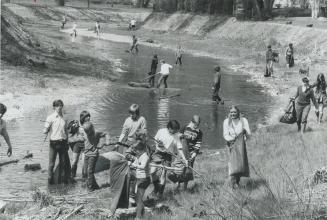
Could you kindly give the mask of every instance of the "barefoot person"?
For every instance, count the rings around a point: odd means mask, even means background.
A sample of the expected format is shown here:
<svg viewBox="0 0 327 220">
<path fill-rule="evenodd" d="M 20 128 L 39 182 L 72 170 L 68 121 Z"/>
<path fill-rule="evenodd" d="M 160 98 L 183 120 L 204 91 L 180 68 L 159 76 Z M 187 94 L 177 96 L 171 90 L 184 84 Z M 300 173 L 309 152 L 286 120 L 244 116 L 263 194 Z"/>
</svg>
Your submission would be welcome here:
<svg viewBox="0 0 327 220">
<path fill-rule="evenodd" d="M 0 131 L 1 137 L 2 135 L 6 142 L 8 147 L 7 151 L 7 155 L 9 158 L 12 154 L 12 147 L 11 143 L 7 130 L 6 126 L 6 122 L 2 119 L 3 115 L 6 113 L 7 109 L 5 105 L 1 103 L 0 104 Z M 1 147 L 1 142 L 0 145 Z"/>
<path fill-rule="evenodd" d="M 62 100 L 54 100 L 53 105 L 54 112 L 47 117 L 44 127 L 43 133 L 48 135 L 49 131 L 50 133 L 49 137 L 50 141 L 49 156 L 48 181 L 49 184 L 54 184 L 53 170 L 54 168 L 57 155 L 59 155 L 59 176 L 62 176 L 62 173 L 65 173 L 65 177 L 64 182 L 68 181 L 70 177 L 70 173 L 65 172 L 64 167 L 65 169 L 65 163 L 66 159 L 68 148 L 67 143 L 68 133 L 66 120 L 64 119 L 62 110 L 64 105 Z"/>
<path fill-rule="evenodd" d="M 247 119 L 241 116 L 240 111 L 237 107 L 233 106 L 230 109 L 228 118 L 225 119 L 223 123 L 223 136 L 227 143 L 227 146 L 229 150 L 230 155 L 230 159 L 228 164 L 229 170 L 229 174 L 232 187 L 234 189 L 239 187 L 240 179 L 242 177 L 249 177 L 249 167 L 246 146 L 246 141 L 251 134 L 251 133 Z"/>
<path fill-rule="evenodd" d="M 100 33 L 100 25 L 98 21 L 96 21 L 95 28 L 95 32 L 97 35 L 98 37 Z"/>
<path fill-rule="evenodd" d="M 287 67 L 290 68 L 294 66 L 294 50 L 293 45 L 291 42 L 286 50 L 286 54 L 285 52 Z"/>
<path fill-rule="evenodd" d="M 202 142 L 202 138 L 203 134 L 201 130 L 199 129 L 200 123 L 200 118 L 198 115 L 194 115 L 192 118 L 191 122 L 181 130 L 181 132 L 183 136 L 186 141 L 188 150 L 190 157 L 189 162 L 189 166 L 193 167 L 194 162 L 197 155 L 198 155 L 201 148 Z M 187 189 L 188 181 L 184 181 L 184 189 Z M 191 181 L 193 179 L 193 175 L 192 177 Z"/>
<path fill-rule="evenodd" d="M 160 88 L 160 86 L 163 80 L 165 88 L 168 88 L 167 80 L 170 73 L 170 69 L 174 68 L 169 64 L 164 61 L 166 60 L 161 60 L 161 68 L 159 73 L 161 74 L 161 75 L 158 81 L 157 88 Z"/>
<path fill-rule="evenodd" d="M 167 127 L 159 130 L 158 131 L 155 137 L 156 143 L 156 149 L 152 156 L 152 162 L 161 165 L 165 166 L 170 167 L 175 157 L 179 160 L 183 162 L 184 166 L 188 167 L 188 162 L 184 154 L 181 139 L 182 134 L 179 132 L 180 128 L 180 124 L 175 120 L 170 120 L 167 125 Z M 151 167 L 151 172 L 152 180 L 154 187 L 153 195 L 162 198 L 166 182 L 167 170 L 162 168 L 155 167 Z"/>
<path fill-rule="evenodd" d="M 175 54 L 176 58 L 176 63 L 175 61 L 176 65 L 178 65 L 176 64 L 182 65 L 182 56 L 183 52 L 181 48 L 181 44 L 180 46 L 179 44 Z"/>
<path fill-rule="evenodd" d="M 302 85 L 298 87 L 295 96 L 290 100 L 296 100 L 295 105 L 296 112 L 297 116 L 297 121 L 298 131 L 301 131 L 302 135 L 305 132 L 307 123 L 307 118 L 311 108 L 311 104 L 310 99 L 314 105 L 316 109 L 316 113 L 318 110 L 318 106 L 315 98 L 313 89 L 312 89 L 309 84 L 309 80 L 307 77 L 303 77 L 305 78 L 302 78 Z"/>
<path fill-rule="evenodd" d="M 77 36 L 77 25 L 75 21 L 73 24 L 73 26 L 71 36 L 73 36 L 75 39 Z"/>
<path fill-rule="evenodd" d="M 156 54 L 153 57 L 151 64 L 151 67 L 150 76 L 153 76 L 149 78 L 149 83 L 151 87 L 154 87 L 155 76 L 157 69 L 158 62 L 158 58 Z"/>
<path fill-rule="evenodd" d="M 213 83 L 212 90 L 213 90 L 212 99 L 213 101 L 217 102 L 218 105 L 221 101 L 222 101 L 219 95 L 219 93 L 221 82 L 221 74 L 220 70 L 221 70 L 219 66 L 217 66 L 214 68 L 215 72 Z"/>
<path fill-rule="evenodd" d="M 325 77 L 323 73 L 320 73 L 317 77 L 317 79 L 315 83 L 314 83 L 312 87 L 316 87 L 315 93 L 317 104 L 318 102 L 318 111 L 316 112 L 317 118 L 317 122 L 320 124 L 322 121 L 324 106 L 327 105 L 327 101 L 326 86 L 327 88 Z"/>
<path fill-rule="evenodd" d="M 132 47 L 130 49 L 131 54 L 135 48 L 135 52 L 138 53 L 139 49 L 138 51 L 138 40 L 135 35 L 133 35 L 132 40 Z"/>
</svg>

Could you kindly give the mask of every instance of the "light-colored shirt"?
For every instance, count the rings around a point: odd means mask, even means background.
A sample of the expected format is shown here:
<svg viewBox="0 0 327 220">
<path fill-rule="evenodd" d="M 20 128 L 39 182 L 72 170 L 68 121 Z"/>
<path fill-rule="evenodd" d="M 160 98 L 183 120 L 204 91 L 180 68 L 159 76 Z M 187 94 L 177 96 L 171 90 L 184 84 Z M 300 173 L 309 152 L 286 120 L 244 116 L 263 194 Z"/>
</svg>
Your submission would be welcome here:
<svg viewBox="0 0 327 220">
<path fill-rule="evenodd" d="M 167 128 L 163 128 L 159 130 L 158 129 L 157 135 L 156 133 L 155 139 L 162 142 L 165 148 L 171 151 L 172 150 L 173 150 L 175 146 L 178 150 L 184 149 L 180 139 L 181 134 L 180 133 L 170 134 Z M 162 151 L 161 147 L 157 146 L 159 145 L 157 143 L 156 149 L 160 151 Z"/>
<path fill-rule="evenodd" d="M 119 142 L 125 141 L 126 139 L 129 141 L 134 141 L 136 132 L 140 130 L 145 130 L 146 132 L 147 127 L 145 118 L 142 116 L 141 116 L 136 120 L 135 121 L 130 117 L 129 117 L 125 120 L 121 134 L 119 138 Z"/>
<path fill-rule="evenodd" d="M 66 140 L 68 137 L 67 125 L 67 121 L 61 116 L 56 112 L 53 113 L 47 117 L 44 128 L 44 133 L 50 132 L 50 140 L 54 140 L 52 141 L 59 140 Z"/>
<path fill-rule="evenodd" d="M 169 64 L 165 63 L 161 65 L 161 68 L 160 73 L 163 75 L 169 75 L 170 71 L 170 69 L 174 68 Z"/>
<path fill-rule="evenodd" d="M 73 30 L 76 31 L 77 25 L 75 24 L 73 24 Z"/>
<path fill-rule="evenodd" d="M 136 20 L 132 19 L 130 22 L 131 25 L 135 25 L 136 24 Z"/>
<path fill-rule="evenodd" d="M 145 151 L 141 156 L 135 159 L 135 160 L 132 164 L 132 166 L 136 167 L 136 178 L 139 179 L 145 178 L 149 177 L 150 171 L 150 167 L 149 165 L 150 161 L 149 157 Z"/>
<path fill-rule="evenodd" d="M 238 119 L 232 120 L 230 124 L 229 123 L 229 118 L 225 119 L 223 125 L 223 135 L 225 140 L 227 141 L 231 141 L 235 140 L 236 137 L 242 133 L 243 129 L 245 129 L 247 133 L 247 135 L 250 135 L 251 133 L 248 122 L 246 118 L 240 117 L 242 118 Z"/>
</svg>

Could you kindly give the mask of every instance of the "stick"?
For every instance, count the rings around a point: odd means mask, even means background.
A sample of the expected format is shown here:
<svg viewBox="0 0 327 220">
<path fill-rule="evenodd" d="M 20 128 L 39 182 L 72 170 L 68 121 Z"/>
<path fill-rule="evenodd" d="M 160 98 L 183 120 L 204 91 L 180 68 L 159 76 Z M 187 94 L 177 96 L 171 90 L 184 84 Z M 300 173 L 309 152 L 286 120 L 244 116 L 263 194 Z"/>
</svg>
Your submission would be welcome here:
<svg viewBox="0 0 327 220">
<path fill-rule="evenodd" d="M 157 73 L 156 73 L 152 75 L 140 80 L 140 81 L 144 81 L 156 75 L 160 74 L 160 72 L 159 72 Z"/>
<path fill-rule="evenodd" d="M 0 167 L 3 166 L 10 164 L 19 162 L 20 160 L 29 158 L 33 157 L 33 154 L 32 153 L 28 153 L 28 154 L 23 157 L 24 158 L 12 160 L 3 162 L 0 163 Z"/>
<path fill-rule="evenodd" d="M 62 219 L 62 220 L 66 220 L 67 219 L 82 209 L 83 209 L 84 205 L 81 205 L 77 207 L 70 213 L 63 218 Z"/>
</svg>

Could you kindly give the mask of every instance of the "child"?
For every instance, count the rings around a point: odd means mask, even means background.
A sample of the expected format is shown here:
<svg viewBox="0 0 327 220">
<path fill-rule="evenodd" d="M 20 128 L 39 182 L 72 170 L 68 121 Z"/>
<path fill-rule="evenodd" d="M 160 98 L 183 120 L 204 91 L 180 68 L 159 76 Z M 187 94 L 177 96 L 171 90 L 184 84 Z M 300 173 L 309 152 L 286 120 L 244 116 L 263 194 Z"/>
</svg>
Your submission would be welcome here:
<svg viewBox="0 0 327 220">
<path fill-rule="evenodd" d="M 145 191 L 150 184 L 150 168 L 149 164 L 150 160 L 146 150 L 146 146 L 143 141 L 137 141 L 139 142 L 135 143 L 133 147 L 136 153 L 136 157 L 134 161 L 131 165 L 131 168 L 136 168 L 137 190 L 136 198 L 137 202 L 136 216 L 136 220 L 142 219 L 144 210 L 143 196 L 144 196 Z"/>
<path fill-rule="evenodd" d="M 95 130 L 93 124 L 89 121 L 88 121 L 83 124 L 83 128 L 84 132 L 82 136 L 84 138 L 85 152 L 84 150 L 85 158 L 85 165 L 84 165 L 87 169 L 87 186 L 90 191 L 92 191 L 99 188 L 98 184 L 96 182 L 94 174 L 95 170 L 96 163 L 99 155 L 98 148 L 99 142 L 101 138 L 106 137 L 106 142 L 109 142 L 109 136 L 107 133 L 99 132 L 95 132 Z"/>
<path fill-rule="evenodd" d="M 98 37 L 100 33 L 100 25 L 98 21 L 96 21 L 95 28 L 95 32 L 97 35 Z"/>
<path fill-rule="evenodd" d="M 5 105 L 1 103 L 0 104 L 0 133 L 4 138 L 8 146 L 7 154 L 9 158 L 12 154 L 12 147 L 8 133 L 6 128 L 6 124 L 4 120 L 2 118 L 5 113 L 6 113 L 7 109 Z M 1 143 L 0 145 L 1 147 Z"/>
</svg>

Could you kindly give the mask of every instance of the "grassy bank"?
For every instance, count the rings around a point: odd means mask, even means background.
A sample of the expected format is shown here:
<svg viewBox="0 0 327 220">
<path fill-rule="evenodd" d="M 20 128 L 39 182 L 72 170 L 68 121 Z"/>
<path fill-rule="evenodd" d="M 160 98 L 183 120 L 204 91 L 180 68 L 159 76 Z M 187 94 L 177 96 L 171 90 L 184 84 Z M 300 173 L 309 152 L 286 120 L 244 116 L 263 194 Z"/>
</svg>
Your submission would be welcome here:
<svg viewBox="0 0 327 220">
<path fill-rule="evenodd" d="M 221 219 L 324 219 L 326 211 L 325 197 L 327 193 L 325 184 L 312 184 L 313 176 L 316 170 L 326 165 L 326 116 L 321 126 L 315 123 L 315 117 L 312 111 L 309 117 L 308 132 L 303 135 L 296 132 L 296 126 L 278 124 L 277 119 L 283 112 L 289 97 L 293 94 L 296 86 L 300 84 L 300 77 L 297 70 L 303 65 L 309 65 L 311 72 L 310 78 L 314 79 L 318 73 L 324 70 L 327 64 L 322 61 L 325 57 L 326 45 L 325 30 L 315 29 L 306 30 L 301 27 L 291 27 L 283 24 L 267 23 L 237 22 L 230 18 L 222 17 L 216 19 L 204 16 L 184 15 L 167 15 L 161 14 L 160 17 L 149 17 L 141 28 L 135 33 L 143 39 L 150 38 L 164 47 L 174 49 L 179 42 L 185 50 L 192 54 L 202 55 L 219 58 L 221 63 L 230 67 L 223 71 L 237 70 L 251 75 L 252 79 L 263 85 L 276 99 L 276 110 L 271 113 L 271 125 L 260 129 L 254 134 L 248 142 L 248 154 L 251 167 L 251 178 L 242 180 L 240 189 L 232 191 L 228 185 L 227 178 L 227 154 L 224 148 L 218 155 L 204 149 L 204 153 L 197 158 L 195 167 L 205 178 L 196 178 L 187 191 L 176 191 L 174 185 L 168 184 L 165 196 L 162 202 L 170 207 L 172 214 L 164 213 L 156 213 L 148 218 L 150 219 Z M 265 46 L 270 44 L 282 52 L 284 48 L 291 40 L 295 44 L 296 54 L 296 66 L 292 69 L 286 69 L 282 54 L 280 63 L 276 65 L 274 78 L 263 78 Z M 121 28 L 111 29 L 113 24 L 103 23 L 103 32 L 130 34 Z M 78 214 L 74 219 L 99 219 L 99 215 L 95 215 L 91 211 Z M 28 216 L 29 212 L 26 208 L 21 211 L 16 209 L 7 216 L 23 215 Z M 89 206 L 108 207 L 106 203 L 89 202 Z M 97 192 L 92 196 L 98 196 L 105 191 Z M 52 213 L 57 211 L 51 205 Z"/>
</svg>

